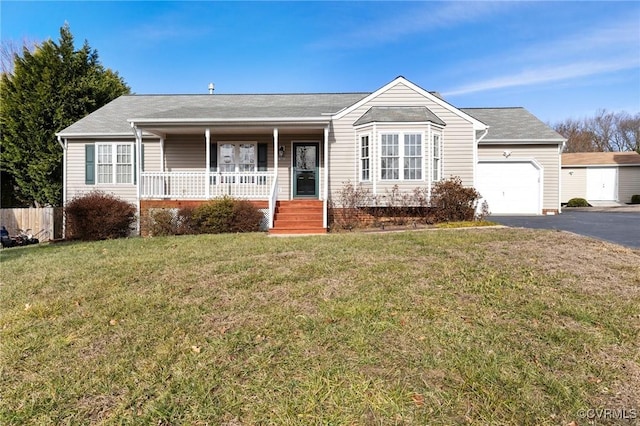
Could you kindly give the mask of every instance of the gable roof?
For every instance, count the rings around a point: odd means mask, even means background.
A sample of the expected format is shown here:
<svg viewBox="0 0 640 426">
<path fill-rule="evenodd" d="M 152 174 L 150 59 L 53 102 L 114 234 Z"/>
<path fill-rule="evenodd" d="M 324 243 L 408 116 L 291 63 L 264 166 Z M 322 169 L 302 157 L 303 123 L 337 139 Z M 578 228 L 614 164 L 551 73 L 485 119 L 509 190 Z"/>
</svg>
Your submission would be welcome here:
<svg viewBox="0 0 640 426">
<path fill-rule="evenodd" d="M 447 125 L 439 117 L 426 107 L 393 107 L 373 106 L 352 125 L 357 126 L 375 122 L 431 122 L 443 126 Z"/>
<path fill-rule="evenodd" d="M 579 153 L 562 153 L 562 166 L 585 166 L 612 165 L 640 166 L 640 154 L 633 152 L 583 152 Z"/>
<path fill-rule="evenodd" d="M 482 139 L 481 144 L 500 142 L 520 142 L 525 143 L 538 142 L 561 143 L 565 141 L 563 137 L 525 109 L 521 107 L 511 107 L 509 108 L 460 108 L 465 112 L 486 124 L 489 126 L 487 135 Z"/>
<path fill-rule="evenodd" d="M 261 120 L 266 121 L 286 118 L 295 119 L 324 119 L 367 96 L 367 93 L 347 93 L 343 94 L 252 94 L 230 95 L 221 94 L 207 95 L 125 95 L 118 98 L 68 127 L 57 134 L 63 137 L 86 135 L 132 135 L 131 121 L 152 123 L 161 122 L 214 122 L 240 120 Z"/>
<path fill-rule="evenodd" d="M 431 92 L 427 91 L 406 79 L 402 76 L 398 76 L 398 77 L 386 85 L 337 113 L 334 118 L 339 119 L 354 110 L 364 105 L 374 99 L 381 94 L 387 91 L 398 84 L 402 84 L 408 87 L 412 90 L 420 94 L 426 98 L 439 105 L 456 115 L 472 123 L 475 130 L 485 130 L 487 126 L 479 120 L 443 100 L 437 92 Z"/>
</svg>

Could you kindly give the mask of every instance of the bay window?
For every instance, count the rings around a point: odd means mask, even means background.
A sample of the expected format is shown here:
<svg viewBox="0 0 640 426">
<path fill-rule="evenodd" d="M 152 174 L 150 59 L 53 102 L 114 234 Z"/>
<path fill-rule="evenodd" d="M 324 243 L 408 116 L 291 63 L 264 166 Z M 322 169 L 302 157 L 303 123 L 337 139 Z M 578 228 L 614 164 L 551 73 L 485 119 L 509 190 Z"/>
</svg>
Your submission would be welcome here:
<svg viewBox="0 0 640 426">
<path fill-rule="evenodd" d="M 369 135 L 365 135 L 360 137 L 360 154 L 361 176 L 361 181 L 370 181 L 370 154 Z"/>
<path fill-rule="evenodd" d="M 432 169 L 433 173 L 432 180 L 435 181 L 439 181 L 442 175 L 441 168 L 441 138 L 439 134 L 433 134 L 433 146 L 432 165 Z"/>
<path fill-rule="evenodd" d="M 380 145 L 381 151 L 380 155 L 381 167 L 381 172 L 380 176 L 381 180 L 423 180 L 423 160 L 422 133 L 412 132 L 401 132 L 399 133 L 383 133 L 380 137 L 381 144 Z"/>
</svg>

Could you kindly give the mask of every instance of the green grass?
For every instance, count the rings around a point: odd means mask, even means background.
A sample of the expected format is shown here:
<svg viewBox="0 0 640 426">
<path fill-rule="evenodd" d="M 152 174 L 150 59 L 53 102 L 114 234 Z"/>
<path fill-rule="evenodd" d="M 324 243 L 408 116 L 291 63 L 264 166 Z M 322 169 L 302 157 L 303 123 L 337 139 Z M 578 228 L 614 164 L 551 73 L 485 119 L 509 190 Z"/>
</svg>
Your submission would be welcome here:
<svg viewBox="0 0 640 426">
<path fill-rule="evenodd" d="M 501 229 L 450 230 L 379 234 L 340 234 L 321 237 L 269 238 L 261 234 L 171 237 L 53 245 L 2 250 L 0 301 L 0 424 L 215 424 L 238 425 L 261 424 L 364 424 L 564 424 L 585 421 L 577 416 L 582 408 L 637 408 L 638 390 L 628 384 L 640 381 L 640 252 L 563 233 Z"/>
</svg>

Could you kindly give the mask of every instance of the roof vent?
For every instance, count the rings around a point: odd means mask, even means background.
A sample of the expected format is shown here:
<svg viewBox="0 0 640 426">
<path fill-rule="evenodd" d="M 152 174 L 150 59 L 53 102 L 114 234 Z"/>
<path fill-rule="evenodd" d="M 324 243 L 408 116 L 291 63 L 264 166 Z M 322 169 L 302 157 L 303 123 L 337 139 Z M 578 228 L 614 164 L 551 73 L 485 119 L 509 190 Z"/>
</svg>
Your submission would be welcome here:
<svg viewBox="0 0 640 426">
<path fill-rule="evenodd" d="M 209 83 L 208 87 L 209 93 L 209 94 L 213 94 L 214 93 L 214 89 L 215 87 L 213 83 Z"/>
</svg>

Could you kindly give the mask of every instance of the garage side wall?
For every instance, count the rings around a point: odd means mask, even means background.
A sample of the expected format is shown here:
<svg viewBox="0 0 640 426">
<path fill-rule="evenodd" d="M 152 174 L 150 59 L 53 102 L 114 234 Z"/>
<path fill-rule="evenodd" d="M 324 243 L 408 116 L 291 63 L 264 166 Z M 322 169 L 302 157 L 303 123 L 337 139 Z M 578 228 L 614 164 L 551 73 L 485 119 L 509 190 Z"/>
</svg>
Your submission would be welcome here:
<svg viewBox="0 0 640 426">
<path fill-rule="evenodd" d="M 508 160 L 535 160 L 543 167 L 543 177 L 544 181 L 542 187 L 543 193 L 542 208 L 543 212 L 549 211 L 558 212 L 560 207 L 559 203 L 560 191 L 560 159 L 559 148 L 557 144 L 541 145 L 522 145 L 524 144 L 515 145 L 499 144 L 501 145 L 480 145 L 478 149 L 478 160 L 507 160 L 503 153 L 506 151 L 510 152 Z"/>
<path fill-rule="evenodd" d="M 630 202 L 633 195 L 640 194 L 640 166 L 634 166 L 630 167 L 619 167 L 618 172 L 618 189 L 619 201 L 626 203 Z"/>
<path fill-rule="evenodd" d="M 586 168 L 574 167 L 563 167 L 561 174 L 562 187 L 561 190 L 561 202 L 564 203 L 568 202 L 572 198 L 586 198 Z"/>
</svg>

